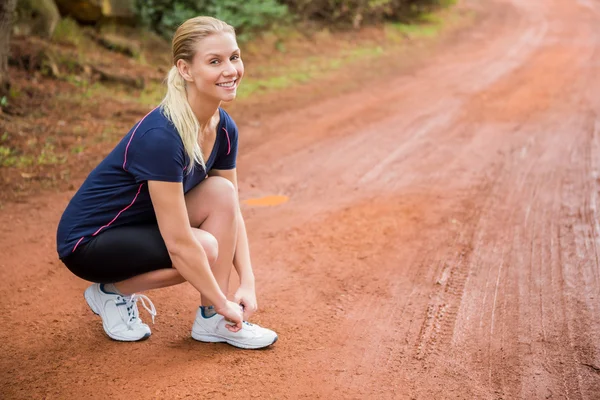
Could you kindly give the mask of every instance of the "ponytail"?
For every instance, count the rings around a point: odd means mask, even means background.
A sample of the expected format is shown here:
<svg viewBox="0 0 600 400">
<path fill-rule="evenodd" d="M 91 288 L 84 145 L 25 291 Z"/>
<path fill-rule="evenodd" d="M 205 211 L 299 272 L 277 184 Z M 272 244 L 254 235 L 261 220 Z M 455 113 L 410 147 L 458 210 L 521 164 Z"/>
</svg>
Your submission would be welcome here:
<svg viewBox="0 0 600 400">
<path fill-rule="evenodd" d="M 187 167 L 187 173 L 191 172 L 195 163 L 199 163 L 204 168 L 205 164 L 200 147 L 198 143 L 198 134 L 200 125 L 188 102 L 184 79 L 180 74 L 177 67 L 173 66 L 169 72 L 167 78 L 167 92 L 161 104 L 162 111 L 167 118 L 173 123 L 183 142 L 184 148 L 189 160 Z"/>
</svg>

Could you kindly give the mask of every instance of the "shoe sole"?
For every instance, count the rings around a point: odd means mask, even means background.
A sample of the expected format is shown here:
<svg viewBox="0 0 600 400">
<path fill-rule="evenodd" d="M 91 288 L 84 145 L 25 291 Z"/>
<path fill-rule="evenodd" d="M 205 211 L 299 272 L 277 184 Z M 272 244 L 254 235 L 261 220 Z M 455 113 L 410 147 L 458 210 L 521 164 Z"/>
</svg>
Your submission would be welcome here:
<svg viewBox="0 0 600 400">
<path fill-rule="evenodd" d="M 118 341 L 123 341 L 127 342 L 140 341 L 144 340 L 150 337 L 150 334 L 145 334 L 142 338 L 136 339 L 129 338 L 116 335 L 112 333 L 108 330 L 104 324 L 104 319 L 101 314 L 99 310 L 100 310 L 99 306 L 97 305 L 92 292 L 92 286 L 86 289 L 84 293 L 84 297 L 88 305 L 93 313 L 101 317 L 103 324 L 103 329 L 108 336 L 112 339 Z"/>
<path fill-rule="evenodd" d="M 238 348 L 247 349 L 259 349 L 267 347 L 272 345 L 278 340 L 278 336 L 275 336 L 274 340 L 271 343 L 258 345 L 251 345 L 233 340 L 229 339 L 225 339 L 222 337 L 217 335 L 205 333 L 197 333 L 192 330 L 192 338 L 198 341 L 208 343 L 226 343 L 230 345 Z"/>
</svg>

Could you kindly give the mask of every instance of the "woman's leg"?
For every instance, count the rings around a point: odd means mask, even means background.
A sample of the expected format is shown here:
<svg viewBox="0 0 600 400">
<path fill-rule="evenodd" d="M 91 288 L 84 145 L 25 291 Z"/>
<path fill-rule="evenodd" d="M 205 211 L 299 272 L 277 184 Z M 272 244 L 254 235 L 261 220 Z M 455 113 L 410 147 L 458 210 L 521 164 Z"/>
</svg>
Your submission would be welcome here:
<svg viewBox="0 0 600 400">
<path fill-rule="evenodd" d="M 213 273 L 222 291 L 227 294 L 237 233 L 237 198 L 233 184 L 224 178 L 218 177 L 209 177 L 185 195 L 186 203 L 190 224 L 196 238 L 202 245 L 206 253 Z M 165 268 L 141 274 L 113 284 L 124 295 L 175 285 L 185 281 L 175 268 Z M 203 296 L 202 305 L 213 305 Z"/>
<path fill-rule="evenodd" d="M 223 293 L 227 296 L 230 275 L 233 265 L 233 259 L 237 237 L 237 229 L 239 210 L 235 189 L 232 183 L 223 177 L 210 177 L 186 194 L 186 204 L 191 226 L 196 227 L 211 234 L 218 241 L 218 254 L 215 262 L 210 264 L 213 274 Z M 202 305 L 213 305 L 208 299 L 202 296 Z"/>
</svg>

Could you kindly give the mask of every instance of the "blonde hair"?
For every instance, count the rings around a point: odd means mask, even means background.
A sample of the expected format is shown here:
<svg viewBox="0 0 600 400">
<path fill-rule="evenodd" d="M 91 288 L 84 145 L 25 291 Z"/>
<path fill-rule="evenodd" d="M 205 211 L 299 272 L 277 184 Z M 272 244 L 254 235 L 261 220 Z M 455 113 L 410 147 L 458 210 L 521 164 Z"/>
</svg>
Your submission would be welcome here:
<svg viewBox="0 0 600 400">
<path fill-rule="evenodd" d="M 187 169 L 189 174 L 196 162 L 205 167 L 205 163 L 198 141 L 198 133 L 201 125 L 192 110 L 187 98 L 186 83 L 176 67 L 178 60 L 182 59 L 191 63 L 194 56 L 196 43 L 210 35 L 217 33 L 230 33 L 235 35 L 234 28 L 228 24 L 215 18 L 203 16 L 199 16 L 186 21 L 176 30 L 172 42 L 172 49 L 173 65 L 169 72 L 166 80 L 167 86 L 167 92 L 160 105 L 163 113 L 174 125 L 180 136 L 189 159 Z"/>
</svg>

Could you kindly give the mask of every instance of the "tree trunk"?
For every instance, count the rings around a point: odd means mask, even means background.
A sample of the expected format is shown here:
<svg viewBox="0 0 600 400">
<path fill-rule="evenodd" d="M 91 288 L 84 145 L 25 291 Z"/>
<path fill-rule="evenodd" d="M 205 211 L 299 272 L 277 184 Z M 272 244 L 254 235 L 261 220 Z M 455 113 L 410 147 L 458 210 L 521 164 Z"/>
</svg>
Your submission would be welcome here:
<svg viewBox="0 0 600 400">
<path fill-rule="evenodd" d="M 0 95 L 3 95 L 7 93 L 9 88 L 8 69 L 8 65 L 9 47 L 12 25 L 16 3 L 17 0 L 0 0 Z"/>
</svg>

